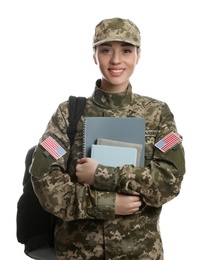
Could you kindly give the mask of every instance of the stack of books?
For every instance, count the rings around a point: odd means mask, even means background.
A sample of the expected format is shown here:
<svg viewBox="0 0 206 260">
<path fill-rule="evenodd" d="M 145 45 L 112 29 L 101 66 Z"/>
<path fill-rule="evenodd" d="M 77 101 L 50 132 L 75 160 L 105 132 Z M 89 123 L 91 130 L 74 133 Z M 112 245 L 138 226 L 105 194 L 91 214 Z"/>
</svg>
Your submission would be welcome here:
<svg viewBox="0 0 206 260">
<path fill-rule="evenodd" d="M 83 157 L 90 157 L 96 160 L 100 164 L 107 166 L 115 167 L 122 166 L 127 164 L 142 167 L 144 166 L 145 135 L 145 118 L 134 118 L 128 117 L 124 118 L 112 117 L 85 117 L 83 137 Z"/>
</svg>

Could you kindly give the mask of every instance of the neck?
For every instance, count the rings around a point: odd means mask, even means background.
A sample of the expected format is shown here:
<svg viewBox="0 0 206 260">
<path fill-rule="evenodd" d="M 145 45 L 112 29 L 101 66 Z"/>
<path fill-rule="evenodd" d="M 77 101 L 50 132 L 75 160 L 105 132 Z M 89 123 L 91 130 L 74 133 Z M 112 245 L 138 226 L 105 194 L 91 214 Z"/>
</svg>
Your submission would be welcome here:
<svg viewBox="0 0 206 260">
<path fill-rule="evenodd" d="M 117 84 L 112 84 L 104 79 L 102 79 L 101 82 L 101 84 L 100 88 L 104 91 L 110 93 L 120 93 L 126 91 L 128 87 L 129 83 L 129 81 L 123 82 L 125 83 Z"/>
</svg>

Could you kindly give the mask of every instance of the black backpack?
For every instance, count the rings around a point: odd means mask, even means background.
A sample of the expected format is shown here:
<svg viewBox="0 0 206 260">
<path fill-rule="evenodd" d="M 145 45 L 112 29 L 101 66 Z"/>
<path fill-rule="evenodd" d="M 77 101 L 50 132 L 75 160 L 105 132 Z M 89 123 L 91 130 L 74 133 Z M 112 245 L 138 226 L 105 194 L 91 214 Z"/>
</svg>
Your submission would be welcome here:
<svg viewBox="0 0 206 260">
<path fill-rule="evenodd" d="M 36 146 L 32 146 L 27 153 L 25 161 L 25 171 L 23 181 L 23 193 L 19 199 L 17 203 L 16 228 L 16 233 L 18 242 L 24 244 L 24 250 L 25 254 L 31 258 L 41 260 L 57 260 L 57 259 L 54 247 L 54 238 L 55 216 L 45 211 L 41 206 L 34 192 L 30 178 L 29 167 L 31 163 L 34 150 Z M 68 137 L 70 138 L 70 149 L 73 144 L 76 131 L 76 127 L 80 117 L 83 115 L 86 102 L 86 98 L 81 97 L 69 96 L 69 126 L 67 130 Z M 72 158 L 70 157 L 68 161 L 68 165 Z"/>
</svg>

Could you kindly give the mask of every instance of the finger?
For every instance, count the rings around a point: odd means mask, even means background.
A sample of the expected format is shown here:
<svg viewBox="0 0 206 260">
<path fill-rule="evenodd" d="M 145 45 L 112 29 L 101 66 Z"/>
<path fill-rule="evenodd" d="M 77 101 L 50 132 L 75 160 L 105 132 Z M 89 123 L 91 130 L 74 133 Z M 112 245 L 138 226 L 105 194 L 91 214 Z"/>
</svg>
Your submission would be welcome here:
<svg viewBox="0 0 206 260">
<path fill-rule="evenodd" d="M 143 202 L 139 201 L 137 202 L 136 203 L 136 207 L 139 207 L 143 204 L 141 203 Z"/>
<path fill-rule="evenodd" d="M 77 160 L 77 163 L 82 164 L 86 162 L 87 160 L 87 158 L 81 158 Z"/>
<path fill-rule="evenodd" d="M 81 167 L 81 164 L 78 163 L 76 166 L 76 171 L 79 171 Z"/>
<path fill-rule="evenodd" d="M 138 196 L 131 196 L 130 198 L 130 202 L 133 203 L 139 202 L 140 201 L 140 197 Z"/>
<path fill-rule="evenodd" d="M 140 209 L 138 208 L 140 208 L 142 203 L 140 202 L 142 201 L 137 201 L 139 202 L 135 202 L 132 206 L 131 210 L 134 212 L 138 210 Z"/>
<path fill-rule="evenodd" d="M 139 211 L 139 208 L 137 207 L 135 208 L 134 208 L 127 213 L 127 214 L 132 215 L 130 214 L 134 214 Z"/>
</svg>

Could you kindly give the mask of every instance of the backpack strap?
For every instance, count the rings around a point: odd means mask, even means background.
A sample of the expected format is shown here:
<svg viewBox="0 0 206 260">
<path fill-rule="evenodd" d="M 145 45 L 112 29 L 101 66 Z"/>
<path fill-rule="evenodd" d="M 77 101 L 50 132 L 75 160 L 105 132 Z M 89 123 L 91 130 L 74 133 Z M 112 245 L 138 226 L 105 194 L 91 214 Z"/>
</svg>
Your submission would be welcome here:
<svg viewBox="0 0 206 260">
<path fill-rule="evenodd" d="M 71 150 L 72 147 L 74 142 L 74 138 L 77 131 L 77 124 L 82 114 L 83 116 L 84 112 L 84 109 L 86 105 L 86 98 L 84 97 L 80 97 L 70 96 L 69 99 L 69 115 L 68 122 L 69 120 L 69 125 L 67 129 L 67 134 L 70 140 L 70 152 L 67 164 L 67 168 L 66 172 L 68 172 L 68 169 L 72 159 L 72 155 Z"/>
<path fill-rule="evenodd" d="M 69 125 L 67 129 L 67 133 L 70 140 L 70 146 L 71 148 L 74 142 L 74 137 L 77 131 L 77 124 L 80 118 L 84 113 L 84 109 L 86 104 L 86 98 L 84 97 L 69 96 L 69 116 L 68 121 L 69 119 Z"/>
</svg>

